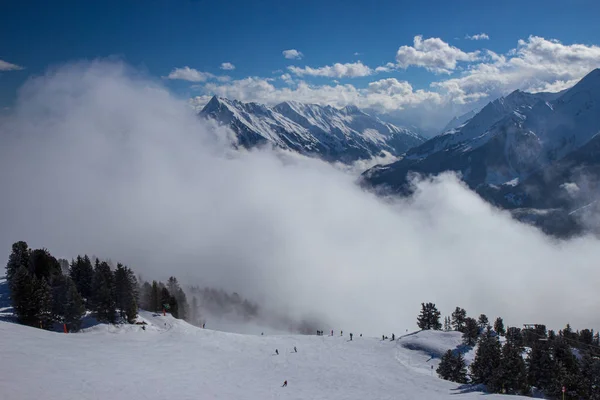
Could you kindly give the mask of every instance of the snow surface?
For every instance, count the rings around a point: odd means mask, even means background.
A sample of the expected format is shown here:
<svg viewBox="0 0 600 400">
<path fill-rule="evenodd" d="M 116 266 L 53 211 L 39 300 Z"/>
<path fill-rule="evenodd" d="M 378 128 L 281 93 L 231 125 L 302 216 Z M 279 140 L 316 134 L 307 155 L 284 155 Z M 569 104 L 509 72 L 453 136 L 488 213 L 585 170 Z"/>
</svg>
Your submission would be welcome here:
<svg viewBox="0 0 600 400">
<path fill-rule="evenodd" d="M 470 399 L 478 398 L 503 399 L 507 396 L 489 395 L 460 388 L 458 384 L 441 380 L 432 372 L 425 352 L 429 351 L 438 356 L 447 348 L 456 346 L 459 338 L 456 333 L 422 332 L 393 342 L 379 338 L 362 338 L 356 333 L 352 342 L 347 336 L 301 336 L 295 335 L 267 336 L 241 335 L 198 328 L 168 316 L 141 311 L 140 319 L 147 323 L 145 331 L 138 325 L 97 325 L 75 334 L 49 332 L 0 320 L 0 397 L 5 400 L 42 398 L 46 400 L 97 399 L 287 399 Z M 285 379 L 289 382 L 286 388 L 280 387 Z M 410 341 L 416 350 L 405 347 Z M 299 353 L 292 352 L 295 345 Z"/>
</svg>

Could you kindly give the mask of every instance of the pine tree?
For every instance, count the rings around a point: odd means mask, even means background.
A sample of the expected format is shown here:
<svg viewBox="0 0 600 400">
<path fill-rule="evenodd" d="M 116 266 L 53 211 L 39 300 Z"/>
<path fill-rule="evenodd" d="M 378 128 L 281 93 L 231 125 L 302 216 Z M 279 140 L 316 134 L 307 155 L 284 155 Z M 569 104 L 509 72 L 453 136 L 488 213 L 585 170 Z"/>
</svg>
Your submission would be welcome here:
<svg viewBox="0 0 600 400">
<path fill-rule="evenodd" d="M 420 314 L 417 320 L 417 324 L 421 329 L 426 330 L 431 330 L 429 329 L 437 330 L 441 330 L 442 326 L 440 321 L 440 317 L 441 313 L 437 309 L 434 303 L 422 303 L 422 309 Z"/>
<path fill-rule="evenodd" d="M 588 329 L 584 329 L 579 332 L 579 335 L 578 340 L 583 344 L 589 346 L 593 344 L 594 334 L 593 330 Z"/>
<path fill-rule="evenodd" d="M 172 276 L 169 279 L 167 283 L 167 288 L 170 294 L 175 297 L 177 305 L 177 310 L 174 314 L 172 311 L 173 316 L 177 318 L 183 319 L 187 319 L 189 311 L 189 307 L 186 296 L 184 292 L 181 288 L 176 278 Z"/>
<path fill-rule="evenodd" d="M 81 320 L 85 313 L 85 308 L 83 300 L 79 293 L 75 284 L 70 278 L 67 282 L 65 299 L 63 320 L 70 331 L 75 332 L 79 331 L 81 324 Z"/>
<path fill-rule="evenodd" d="M 471 366 L 471 377 L 474 383 L 478 383 L 485 384 L 490 392 L 499 392 L 502 388 L 501 351 L 501 346 L 496 336 L 492 335 L 491 330 L 488 329 L 481 337 L 476 353 L 475 357 Z"/>
<path fill-rule="evenodd" d="M 160 300 L 160 293 L 157 281 L 153 281 L 152 286 L 151 296 L 151 300 L 150 304 L 151 306 L 151 310 L 155 312 L 159 312 L 162 308 Z"/>
<path fill-rule="evenodd" d="M 52 256 L 48 250 L 44 248 L 45 249 L 36 249 L 30 252 L 30 270 L 32 274 L 38 278 L 44 279 L 47 283 L 51 282 L 57 276 L 62 275 L 61 267 L 57 260 Z"/>
<path fill-rule="evenodd" d="M 30 251 L 26 242 L 22 241 L 18 241 L 12 245 L 12 251 L 9 257 L 6 268 L 6 278 L 10 285 L 12 278 L 19 268 L 22 266 L 28 269 L 30 263 L 29 261 Z"/>
<path fill-rule="evenodd" d="M 592 357 L 591 353 L 585 352 L 581 361 L 581 379 L 579 393 L 580 398 L 592 400 L 600 400 L 600 359 Z"/>
<path fill-rule="evenodd" d="M 511 394 L 525 394 L 528 392 L 527 377 L 527 371 L 525 362 L 522 356 L 521 348 L 512 344 L 508 343 L 502 347 L 501 369 L 502 371 L 502 384 L 503 392 Z"/>
<path fill-rule="evenodd" d="M 154 311 L 153 307 L 152 306 L 152 286 L 149 282 L 144 282 L 141 287 L 140 294 L 140 308 L 150 311 Z"/>
<path fill-rule="evenodd" d="M 500 317 L 499 317 L 495 320 L 494 325 L 494 330 L 497 334 L 501 336 L 505 336 L 506 332 L 504 326 L 503 319 Z"/>
<path fill-rule="evenodd" d="M 447 380 L 451 380 L 453 373 L 452 366 L 454 358 L 453 350 L 448 350 L 442 357 L 439 365 L 436 371 L 438 375 L 441 379 Z"/>
<path fill-rule="evenodd" d="M 560 397 L 563 385 L 566 389 L 566 396 L 573 398 L 577 396 L 577 392 L 580 384 L 580 374 L 579 363 L 576 357 L 573 353 L 567 341 L 560 337 L 557 337 L 556 340 L 550 341 L 551 350 L 553 365 L 553 378 L 550 386 L 545 388 L 545 392 L 552 396 Z"/>
<path fill-rule="evenodd" d="M 488 327 L 489 323 L 488 317 L 484 314 L 481 314 L 478 319 L 478 324 L 481 330 L 485 330 Z"/>
<path fill-rule="evenodd" d="M 447 380 L 459 383 L 467 383 L 467 373 L 466 364 L 464 358 L 460 352 L 455 354 L 452 350 L 448 350 L 444 355 L 436 371 L 441 378 Z"/>
<path fill-rule="evenodd" d="M 68 286 L 68 281 L 72 281 L 69 278 L 63 275 L 58 275 L 60 276 L 55 277 L 51 288 L 52 292 L 52 311 L 53 317 L 56 321 L 63 322 L 62 319 L 65 313 L 66 298 L 67 294 Z"/>
<path fill-rule="evenodd" d="M 540 340 L 533 342 L 527 360 L 527 364 L 528 384 L 542 390 L 546 390 L 552 387 L 555 378 L 554 373 L 554 364 L 548 342 Z"/>
<path fill-rule="evenodd" d="M 517 347 L 522 350 L 522 349 L 524 345 L 524 340 L 522 334 L 521 329 L 516 327 L 508 327 L 506 334 L 506 337 L 507 343 Z"/>
<path fill-rule="evenodd" d="M 87 305 L 91 307 L 92 290 L 94 271 L 91 261 L 87 255 L 83 256 L 85 257 L 77 256 L 76 260 L 72 261 L 69 274 L 76 286 L 78 291 L 85 301 L 91 303 Z"/>
<path fill-rule="evenodd" d="M 465 321 L 465 325 L 462 329 L 463 333 L 463 343 L 468 346 L 475 346 L 480 331 L 477 321 L 473 318 L 467 317 Z"/>
<path fill-rule="evenodd" d="M 33 292 L 33 279 L 26 266 L 21 265 L 17 270 L 12 273 L 10 284 L 11 296 L 14 310 L 17 317 L 21 323 L 34 326 L 35 324 L 35 310 L 32 306 Z"/>
<path fill-rule="evenodd" d="M 97 260 L 94 272 L 93 287 L 93 304 L 99 321 L 114 323 L 116 322 L 116 306 L 115 289 L 114 276 L 107 262 L 99 262 Z"/>
<path fill-rule="evenodd" d="M 465 310 L 457 306 L 455 310 L 452 314 L 452 325 L 455 331 L 463 332 L 465 327 L 465 323 L 467 316 L 467 314 Z"/>
<path fill-rule="evenodd" d="M 129 268 L 118 263 L 114 274 L 115 278 L 115 289 L 116 305 L 119 310 L 122 318 L 126 318 L 129 323 L 133 323 L 137 317 L 138 305 L 137 280 L 133 272 Z"/>
<path fill-rule="evenodd" d="M 35 318 L 39 323 L 42 328 L 49 329 L 52 327 L 53 318 L 52 313 L 52 296 L 51 289 L 45 279 L 34 276 L 32 281 L 33 289 L 31 303 L 35 314 Z"/>
</svg>

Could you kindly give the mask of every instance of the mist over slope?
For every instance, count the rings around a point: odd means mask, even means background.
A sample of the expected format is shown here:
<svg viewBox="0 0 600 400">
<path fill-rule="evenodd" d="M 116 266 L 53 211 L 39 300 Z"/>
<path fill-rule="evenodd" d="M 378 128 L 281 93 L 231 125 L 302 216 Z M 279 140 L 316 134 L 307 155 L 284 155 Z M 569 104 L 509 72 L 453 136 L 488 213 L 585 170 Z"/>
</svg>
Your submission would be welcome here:
<svg viewBox="0 0 600 400">
<path fill-rule="evenodd" d="M 507 213 L 495 210 L 448 173 L 418 183 L 411 199 L 380 199 L 356 186 L 355 178 L 324 162 L 289 153 L 269 150 L 232 151 L 225 131 L 199 120 L 182 100 L 175 99 L 165 88 L 123 64 L 101 61 L 63 65 L 25 83 L 15 108 L 0 120 L 0 185 L 3 189 L 0 218 L 0 259 L 6 260 L 13 241 L 26 239 L 32 247 L 46 246 L 57 256 L 71 257 L 79 253 L 97 254 L 123 262 L 150 279 L 177 275 L 183 283 L 225 288 L 296 318 L 313 318 L 327 321 L 332 328 L 377 335 L 413 328 L 421 301 L 435 301 L 446 315 L 459 304 L 471 314 L 502 316 L 509 325 L 543 321 L 551 329 L 569 322 L 575 327 L 600 327 L 597 311 L 597 291 L 600 275 L 595 262 L 600 253 L 597 240 L 589 237 L 556 244 L 533 228 L 514 222 Z"/>
</svg>

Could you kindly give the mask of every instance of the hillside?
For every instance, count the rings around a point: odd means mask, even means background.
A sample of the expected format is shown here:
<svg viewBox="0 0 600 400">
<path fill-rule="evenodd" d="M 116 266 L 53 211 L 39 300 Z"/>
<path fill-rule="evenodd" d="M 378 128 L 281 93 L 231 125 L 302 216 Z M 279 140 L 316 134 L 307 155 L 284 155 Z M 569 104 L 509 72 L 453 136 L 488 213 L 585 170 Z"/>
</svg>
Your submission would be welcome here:
<svg viewBox="0 0 600 400">
<path fill-rule="evenodd" d="M 334 107 L 288 101 L 272 107 L 256 103 L 246 103 L 214 96 L 198 114 L 203 118 L 214 120 L 219 124 L 229 128 L 236 134 L 238 145 L 248 148 L 265 144 L 269 144 L 303 154 L 321 158 L 327 161 L 349 163 L 381 156 L 386 153 L 396 156 L 423 142 L 423 138 L 406 128 L 400 128 L 367 114 L 355 107 L 350 106 L 340 109 Z"/>
<path fill-rule="evenodd" d="M 526 215 L 550 215 L 550 213 L 539 213 L 540 209 L 560 209 L 562 214 L 553 222 L 543 221 L 549 233 L 574 233 L 577 229 L 569 229 L 559 232 L 551 226 L 572 225 L 577 221 L 566 222 L 568 213 L 597 199 L 597 190 L 580 190 L 576 198 L 563 189 L 564 185 L 580 184 L 595 187 L 598 179 L 597 170 L 597 135 L 600 131 L 600 69 L 595 69 L 570 89 L 555 94 L 541 93 L 532 94 L 518 91 L 490 103 L 464 124 L 445 132 L 410 150 L 395 163 L 376 166 L 363 174 L 364 184 L 373 187 L 383 187 L 393 192 L 405 193 L 411 189 L 408 183 L 410 174 L 415 172 L 426 175 L 450 171 L 457 172 L 466 184 L 493 204 L 510 209 L 527 207 L 534 210 Z"/>
<path fill-rule="evenodd" d="M 250 336 L 199 329 L 179 320 L 141 311 L 140 318 L 149 323 L 144 331 L 139 325 L 112 326 L 98 325 L 76 334 L 55 333 L 0 321 L 0 355 L 0 384 L 3 400 L 42 398 L 49 400 L 86 399 L 156 399 L 173 398 L 182 399 L 379 399 L 473 399 L 482 397 L 479 392 L 461 393 L 458 385 L 433 376 L 423 348 L 412 350 L 402 346 L 402 340 L 416 340 L 406 338 L 393 342 L 355 336 L 351 343 L 347 336 Z M 418 335 L 433 349 L 456 346 L 457 333 L 432 332 Z M 488 395 L 489 399 L 505 399 L 511 396 Z M 288 388 L 281 387 L 284 380 L 288 380 Z"/>
</svg>

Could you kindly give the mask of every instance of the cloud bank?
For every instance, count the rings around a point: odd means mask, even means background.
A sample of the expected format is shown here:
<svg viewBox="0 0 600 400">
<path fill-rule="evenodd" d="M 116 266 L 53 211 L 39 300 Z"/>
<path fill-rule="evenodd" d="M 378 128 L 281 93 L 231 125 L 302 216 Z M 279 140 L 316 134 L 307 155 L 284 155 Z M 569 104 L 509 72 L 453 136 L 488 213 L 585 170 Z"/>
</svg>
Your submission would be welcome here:
<svg viewBox="0 0 600 400">
<path fill-rule="evenodd" d="M 529 91 L 560 91 L 571 86 L 593 69 L 600 67 L 600 46 L 584 44 L 564 44 L 556 40 L 533 36 L 518 41 L 515 48 L 503 54 L 484 49 L 472 52 L 468 52 L 450 45 L 440 38 L 415 36 L 412 46 L 404 45 L 398 49 L 395 62 L 389 62 L 374 68 L 359 61 L 352 63 L 336 63 L 319 67 L 288 67 L 290 73 L 295 74 L 299 79 L 288 79 L 288 74 L 283 74 L 280 80 L 283 88 L 269 78 L 254 76 L 228 82 L 224 86 L 212 82 L 198 87 L 201 93 L 195 101 L 217 94 L 260 103 L 274 104 L 291 99 L 305 102 L 338 106 L 354 105 L 388 115 L 390 120 L 399 120 L 428 129 L 441 129 L 452 118 L 474 109 L 481 108 L 488 102 L 518 89 Z M 385 95 L 373 96 L 369 86 L 378 85 L 381 80 L 374 80 L 359 86 L 344 82 L 338 83 L 334 79 L 364 77 L 379 74 L 392 74 L 412 66 L 422 68 L 437 74 L 428 87 L 412 90 L 407 96 Z M 285 50 L 286 58 L 297 59 L 303 56 L 298 50 Z M 309 82 L 314 77 L 324 77 L 333 79 L 327 84 Z M 397 81 L 412 87 L 410 82 L 389 76 Z M 470 37 L 485 39 L 484 32 Z"/>
<path fill-rule="evenodd" d="M 317 76 L 335 78 L 348 78 L 369 76 L 369 75 L 373 74 L 373 70 L 362 63 L 363 62 L 358 61 L 354 63 L 345 63 L 347 64 L 336 63 L 331 66 L 325 66 L 317 68 L 314 68 L 307 66 L 303 68 L 289 65 L 288 70 L 299 76 Z"/>
<path fill-rule="evenodd" d="M 430 38 L 423 40 L 422 36 L 419 35 L 414 37 L 414 42 L 413 46 L 401 46 L 398 50 L 396 56 L 396 61 L 401 68 L 407 68 L 411 66 L 423 67 L 430 71 L 437 73 L 444 73 L 448 74 L 455 69 L 459 61 L 468 62 L 476 61 L 480 52 L 465 52 L 456 47 L 450 45 L 439 38 Z"/>
<path fill-rule="evenodd" d="M 435 301 L 446 316 L 459 304 L 472 315 L 503 316 L 509 325 L 543 322 L 557 329 L 568 321 L 576 328 L 600 328 L 596 305 L 600 273 L 595 262 L 600 255 L 597 239 L 586 238 L 555 244 L 534 229 L 512 221 L 508 215 L 487 205 L 450 175 L 418 182 L 415 197 L 404 200 L 380 199 L 358 188 L 352 175 L 319 161 L 265 149 L 248 152 L 233 152 L 228 145 L 226 133 L 199 121 L 184 103 L 176 99 L 158 83 L 147 80 L 122 64 L 100 62 L 70 64 L 31 80 L 21 89 L 16 107 L 0 120 L 0 183 L 3 193 L 0 215 L 0 258 L 6 260 L 13 241 L 25 239 L 34 247 L 46 246 L 55 256 L 70 257 L 86 252 L 122 261 L 149 279 L 177 275 L 182 282 L 222 287 L 271 306 L 290 316 L 322 318 L 325 328 L 377 335 L 414 329 L 416 316 L 423 301 Z M 390 81 L 372 90 L 400 93 L 402 84 Z"/>
</svg>

